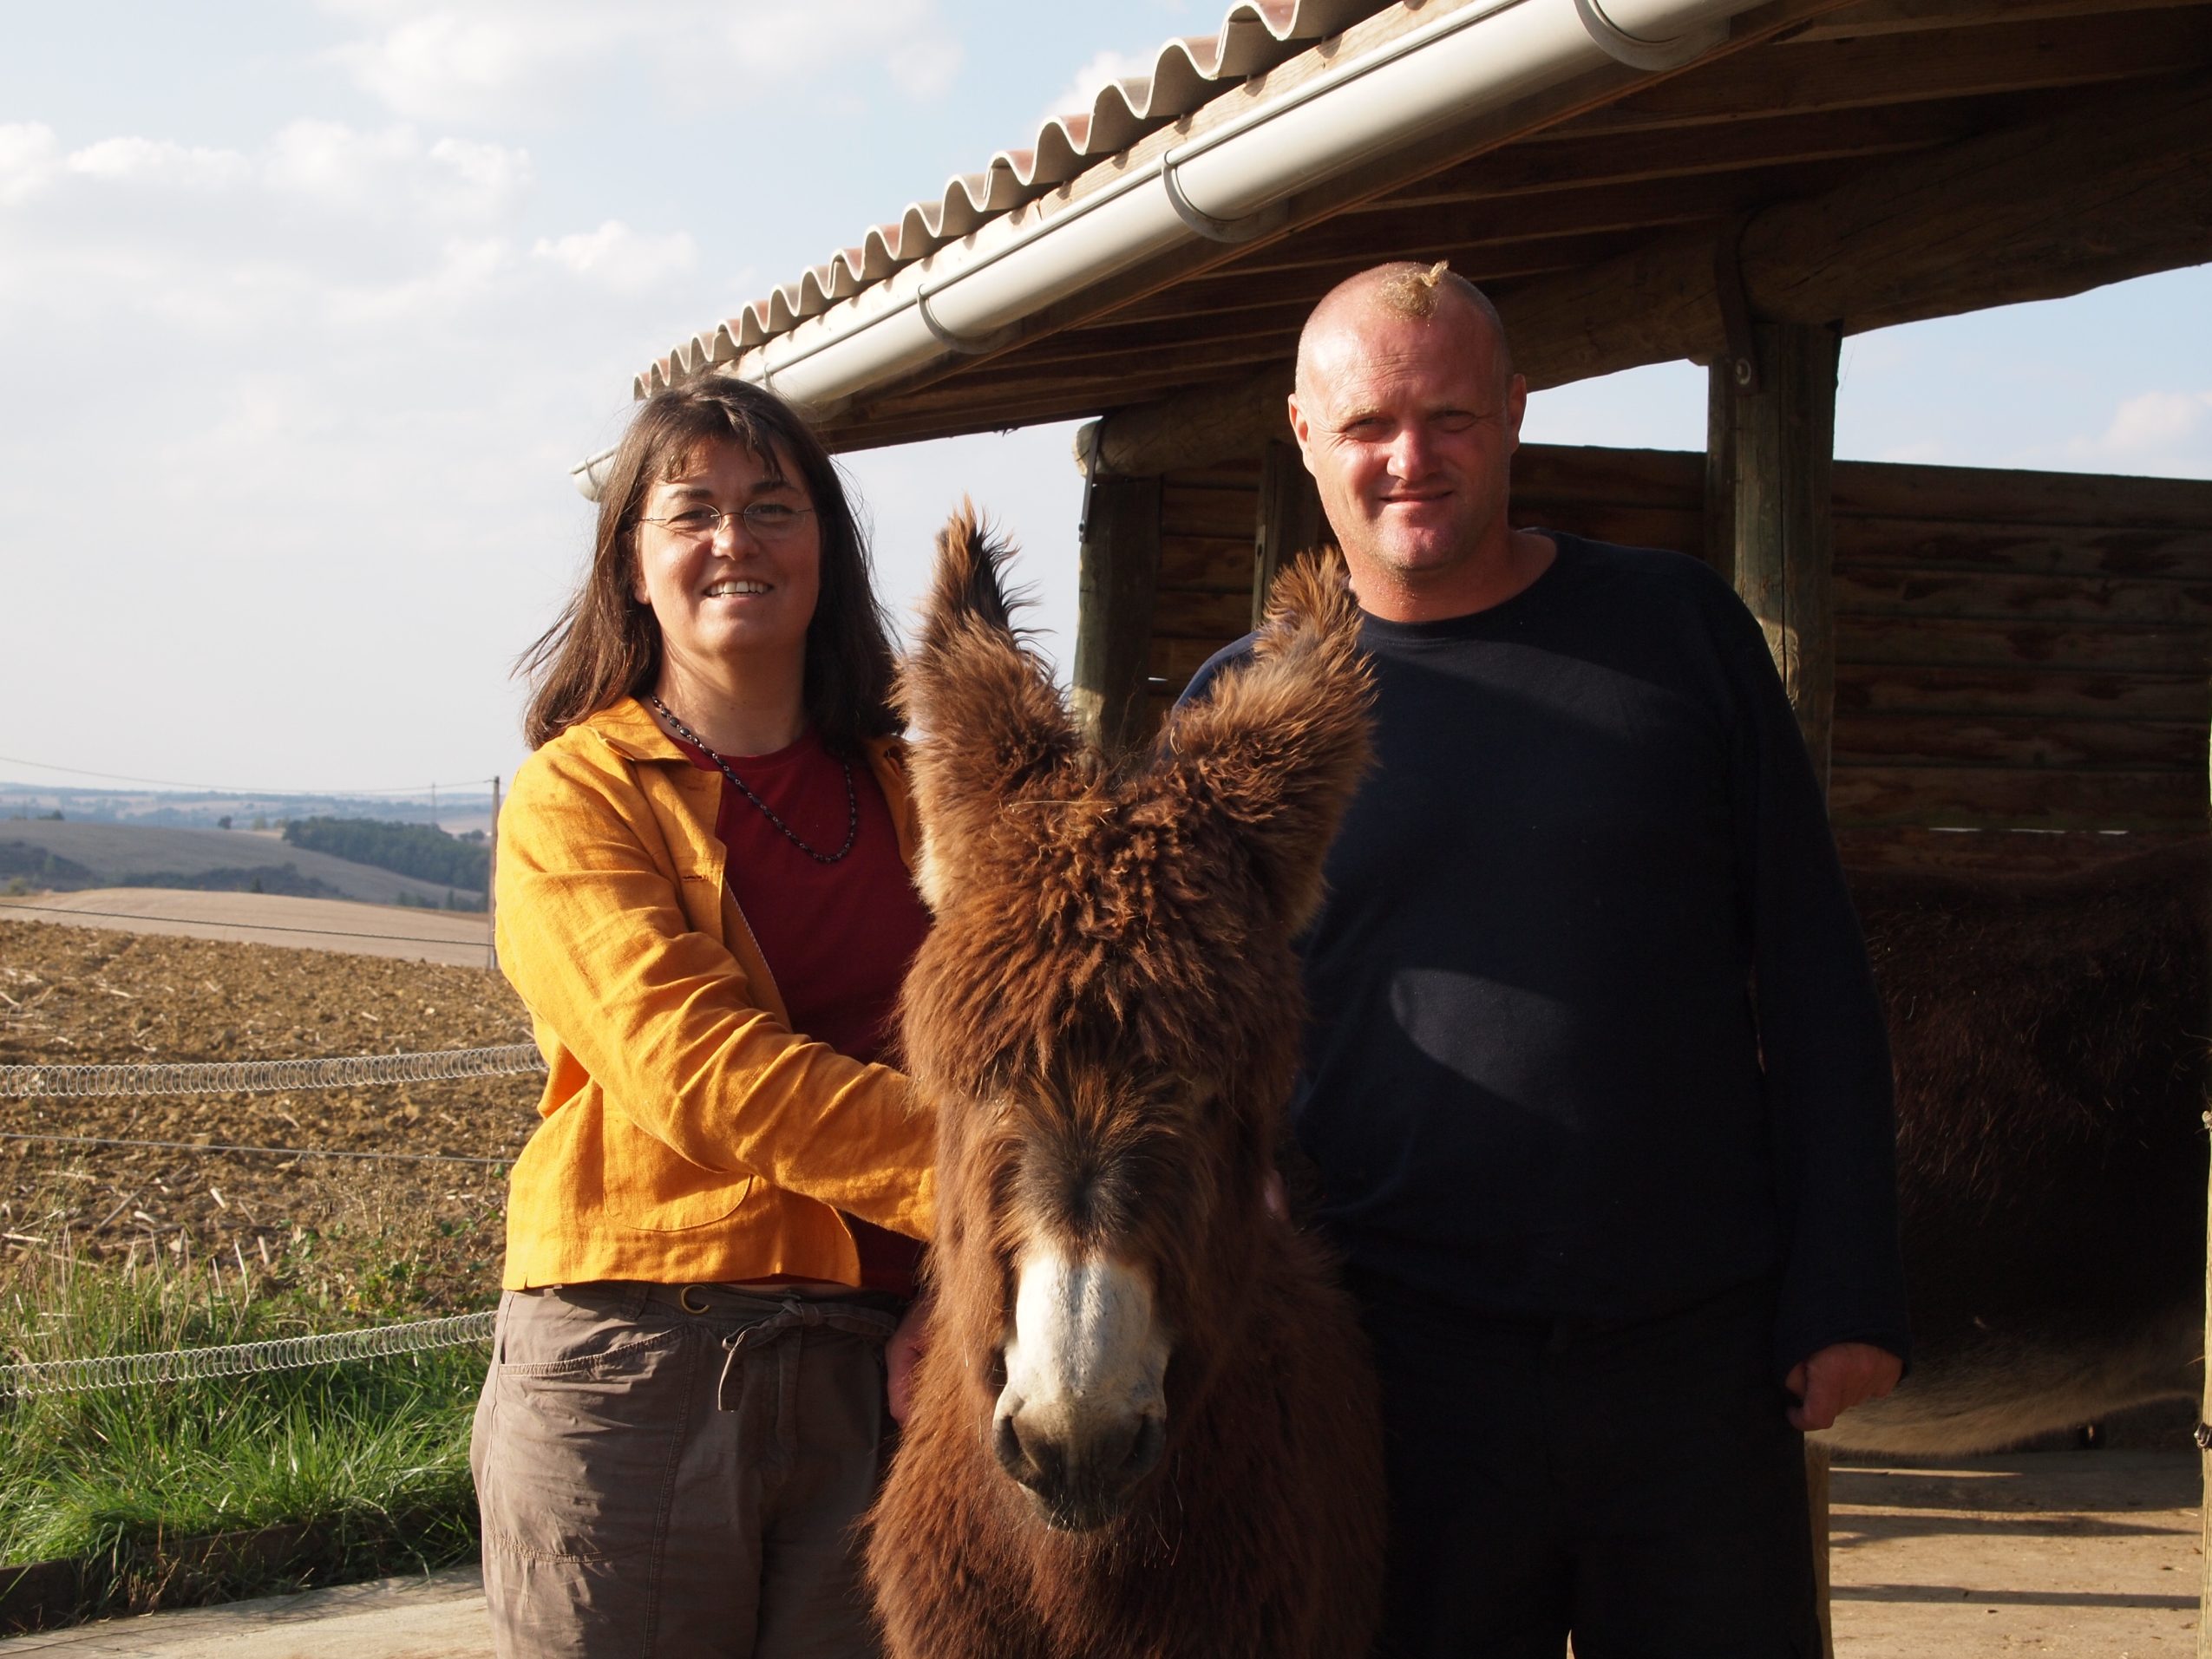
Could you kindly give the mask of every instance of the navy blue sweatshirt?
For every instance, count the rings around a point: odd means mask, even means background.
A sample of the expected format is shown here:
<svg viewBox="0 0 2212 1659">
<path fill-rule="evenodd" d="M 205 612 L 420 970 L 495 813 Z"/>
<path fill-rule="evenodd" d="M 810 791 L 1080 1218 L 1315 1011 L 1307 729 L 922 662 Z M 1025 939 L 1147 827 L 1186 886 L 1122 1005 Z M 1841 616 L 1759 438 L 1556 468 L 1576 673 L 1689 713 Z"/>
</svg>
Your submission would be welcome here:
<svg viewBox="0 0 2212 1659">
<path fill-rule="evenodd" d="M 1328 853 L 1325 906 L 1301 944 L 1312 1023 L 1292 1125 L 1322 1179 L 1321 1220 L 1358 1270 L 1477 1315 L 1522 1319 L 1644 1317 L 1762 1280 L 1777 1286 L 1777 1374 L 1829 1343 L 1862 1340 L 1907 1355 L 1907 1313 L 1897 1235 L 1890 1066 L 1885 1026 L 1816 781 L 1759 628 L 1729 586 L 1694 558 L 1556 535 L 1557 558 L 1528 590 L 1489 611 L 1438 623 L 1361 624 L 1377 678 L 1376 762 Z M 1194 679 L 1186 701 L 1249 648 L 1247 640 L 1217 654 Z"/>
</svg>

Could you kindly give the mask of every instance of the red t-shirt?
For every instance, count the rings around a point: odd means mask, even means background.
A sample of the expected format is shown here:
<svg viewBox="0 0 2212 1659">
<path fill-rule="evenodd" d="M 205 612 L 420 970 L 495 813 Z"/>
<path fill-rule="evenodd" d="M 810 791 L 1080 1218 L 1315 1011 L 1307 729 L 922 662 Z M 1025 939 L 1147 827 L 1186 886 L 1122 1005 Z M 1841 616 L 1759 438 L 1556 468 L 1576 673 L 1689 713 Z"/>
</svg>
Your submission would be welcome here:
<svg viewBox="0 0 2212 1659">
<path fill-rule="evenodd" d="M 887 802 L 865 759 L 849 767 L 859 823 L 849 853 L 833 865 L 811 858 L 724 777 L 716 828 L 728 852 L 728 884 L 782 994 L 794 1030 L 860 1061 L 876 1061 L 889 1042 L 900 983 L 929 926 L 929 918 L 900 854 Z M 811 729 L 792 745 L 767 755 L 723 758 L 749 789 L 808 846 L 828 855 L 845 846 L 850 819 L 845 768 Z M 921 1246 L 914 1241 L 850 1216 L 865 1288 L 911 1294 Z M 705 751 L 677 739 L 695 767 L 719 772 Z"/>
</svg>

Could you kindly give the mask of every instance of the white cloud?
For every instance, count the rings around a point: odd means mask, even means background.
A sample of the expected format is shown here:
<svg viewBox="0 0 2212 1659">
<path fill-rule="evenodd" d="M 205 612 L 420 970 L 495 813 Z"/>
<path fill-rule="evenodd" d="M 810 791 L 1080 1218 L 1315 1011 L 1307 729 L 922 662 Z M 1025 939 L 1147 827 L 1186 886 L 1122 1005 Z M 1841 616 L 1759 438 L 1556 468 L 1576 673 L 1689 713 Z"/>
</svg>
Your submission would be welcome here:
<svg viewBox="0 0 2212 1659">
<path fill-rule="evenodd" d="M 1039 126 L 1054 116 L 1077 113 L 1090 114 L 1097 95 L 1110 82 L 1133 78 L 1149 77 L 1155 67 L 1155 57 L 1103 49 L 1079 69 L 1063 88 L 1039 112 Z"/>
<path fill-rule="evenodd" d="M 2083 447 L 2098 454 L 2120 459 L 2170 455 L 2189 444 L 2201 433 L 2212 433 L 2212 392 L 2149 391 L 2129 398 L 2120 403 L 2103 435 Z"/>
<path fill-rule="evenodd" d="M 280 190 L 351 211 L 402 201 L 443 219 L 476 219 L 497 212 L 528 186 L 533 173 L 527 151 L 444 138 L 426 145 L 414 127 L 404 124 L 370 133 L 331 121 L 300 121 L 285 127 L 272 141 L 265 169 L 269 184 Z"/>
<path fill-rule="evenodd" d="M 409 119 L 458 122 L 509 112 L 592 61 L 638 28 L 633 8 L 581 8 L 573 4 L 480 5 L 462 10 L 376 3 L 343 5 L 341 10 L 382 14 L 390 23 L 371 36 L 339 45 L 329 56 L 352 73 L 358 85 Z"/>
<path fill-rule="evenodd" d="M 0 207 L 13 205 L 39 193 L 52 178 L 60 157 L 60 144 L 53 129 L 41 123 L 0 124 Z"/>
<path fill-rule="evenodd" d="M 592 232 L 572 233 L 555 238 L 540 238 L 532 248 L 533 257 L 553 262 L 582 278 L 614 291 L 635 294 L 657 286 L 671 278 L 690 273 L 698 264 L 697 248 L 691 236 L 681 232 L 658 236 L 638 233 L 619 219 L 608 219 Z"/>
<path fill-rule="evenodd" d="M 121 135 L 103 140 L 70 153 L 65 166 L 73 173 L 108 181 L 150 184 L 164 187 L 206 190 L 222 189 L 249 179 L 253 168 L 246 157 L 236 151 L 185 146 L 173 140 Z"/>
<path fill-rule="evenodd" d="M 363 89 L 408 121 L 460 125 L 532 118 L 560 108 L 587 80 L 602 81 L 611 61 L 631 58 L 673 98 L 687 101 L 727 89 L 729 74 L 783 80 L 813 77 L 850 62 L 878 62 L 900 88 L 916 98 L 934 99 L 948 90 L 963 59 L 959 46 L 939 16 L 937 0 L 756 0 L 734 7 L 725 0 L 632 0 L 618 7 L 599 0 L 476 0 L 464 7 L 446 0 L 324 0 L 324 9 L 353 21 L 363 32 L 325 53 Z"/>
<path fill-rule="evenodd" d="M 890 75 L 902 89 L 919 101 L 933 101 L 950 92 L 964 61 L 964 52 L 959 42 L 945 36 L 916 40 L 907 49 L 893 55 L 887 63 Z"/>
<path fill-rule="evenodd" d="M 794 77 L 819 75 L 854 59 L 879 58 L 900 86 L 917 96 L 934 97 L 947 90 L 964 57 L 959 42 L 939 16 L 935 0 L 773 0 L 730 12 L 718 6 L 703 9 L 726 19 L 722 32 L 725 48 L 736 63 L 753 74 Z M 702 9 L 686 0 L 663 0 L 663 10 L 697 15 Z"/>
<path fill-rule="evenodd" d="M 492 144 L 470 142 L 448 137 L 440 139 L 429 147 L 429 155 L 433 161 L 449 169 L 455 178 L 468 186 L 500 197 L 514 193 L 531 182 L 531 167 L 527 152 Z"/>
<path fill-rule="evenodd" d="M 432 316 L 447 317 L 495 295 L 500 278 L 513 263 L 512 249 L 504 238 L 456 238 L 443 245 L 435 268 L 394 284 L 342 287 L 331 293 L 329 309 L 331 320 L 341 327 L 412 321 Z"/>
<path fill-rule="evenodd" d="M 518 147 L 422 133 L 409 123 L 370 129 L 331 121 L 293 121 L 246 149 L 197 147 L 164 137 L 115 134 L 72 147 L 46 127 L 0 127 L 0 200 L 23 225 L 0 271 L 0 330 L 23 343 L 111 332 L 159 340 L 166 351 L 195 342 L 260 356 L 291 330 L 303 330 L 311 353 L 338 330 L 385 330 L 412 320 L 455 317 L 484 302 L 527 268 L 518 219 L 533 185 L 530 155 Z"/>
</svg>

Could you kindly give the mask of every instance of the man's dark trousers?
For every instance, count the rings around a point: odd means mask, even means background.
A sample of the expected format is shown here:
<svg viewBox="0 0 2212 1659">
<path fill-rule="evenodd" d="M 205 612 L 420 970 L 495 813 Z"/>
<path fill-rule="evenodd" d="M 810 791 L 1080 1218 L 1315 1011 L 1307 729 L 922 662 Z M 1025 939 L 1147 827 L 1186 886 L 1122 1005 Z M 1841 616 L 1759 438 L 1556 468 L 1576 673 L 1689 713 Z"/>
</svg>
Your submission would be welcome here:
<svg viewBox="0 0 2212 1659">
<path fill-rule="evenodd" d="M 1571 1629 L 1577 1659 L 1815 1659 L 1820 1654 L 1801 1438 L 1783 1415 L 1790 1401 L 1771 1374 L 1772 1287 L 1749 1286 L 1659 1319 L 1522 1323 L 1483 1320 L 1368 1279 L 1355 1278 L 1382 1381 L 1392 1511 L 1386 1632 L 1378 1652 L 1391 1659 L 1561 1659 Z"/>
</svg>

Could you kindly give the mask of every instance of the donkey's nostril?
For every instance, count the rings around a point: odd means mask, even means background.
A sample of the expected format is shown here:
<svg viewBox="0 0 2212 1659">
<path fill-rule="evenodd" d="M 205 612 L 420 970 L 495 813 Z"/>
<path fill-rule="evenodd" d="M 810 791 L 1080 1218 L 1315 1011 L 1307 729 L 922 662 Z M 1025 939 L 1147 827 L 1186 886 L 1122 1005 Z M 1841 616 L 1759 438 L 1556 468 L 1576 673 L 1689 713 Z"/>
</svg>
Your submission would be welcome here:
<svg viewBox="0 0 2212 1659">
<path fill-rule="evenodd" d="M 1024 1480 L 1028 1461 L 1021 1443 L 1012 1414 L 1001 1414 L 994 1423 L 993 1450 L 997 1461 L 1008 1475 L 1018 1481 Z"/>
<path fill-rule="evenodd" d="M 1165 1443 L 1165 1421 L 1162 1416 L 1148 1414 L 1141 1419 L 1137 1432 L 1118 1473 L 1122 1481 L 1132 1484 L 1141 1479 L 1155 1467 L 1160 1460 Z"/>
<path fill-rule="evenodd" d="M 1055 1490 L 1066 1483 L 1065 1451 L 1052 1436 L 1033 1433 L 1024 1437 L 1018 1412 L 1001 1412 L 994 1425 L 993 1452 L 1002 1469 L 1018 1484 L 1037 1492 Z"/>
</svg>

